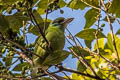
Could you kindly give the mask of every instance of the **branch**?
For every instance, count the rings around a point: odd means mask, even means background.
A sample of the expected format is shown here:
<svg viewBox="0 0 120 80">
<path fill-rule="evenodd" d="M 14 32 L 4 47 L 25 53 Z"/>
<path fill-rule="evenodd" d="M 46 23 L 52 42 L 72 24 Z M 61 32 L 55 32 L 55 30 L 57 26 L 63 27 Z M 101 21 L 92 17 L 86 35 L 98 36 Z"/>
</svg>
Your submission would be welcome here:
<svg viewBox="0 0 120 80">
<path fill-rule="evenodd" d="M 115 64 L 111 62 L 111 61 L 100 54 L 92 51 L 88 48 L 82 48 L 80 45 L 79 47 L 88 52 L 92 55 L 95 56 L 93 55 L 98 55 L 99 56 L 109 63 L 110 64 L 111 64 L 114 69 L 119 69 L 119 67 Z"/>
<path fill-rule="evenodd" d="M 43 33 L 45 34 L 46 26 L 47 19 L 48 15 L 48 8 L 49 0 L 47 2 L 46 13 L 44 25 Z"/>
<path fill-rule="evenodd" d="M 63 70 L 59 70 L 54 72 L 49 73 L 45 71 L 44 74 L 43 74 L 39 76 L 33 77 L 30 79 L 35 79 L 39 77 L 47 76 L 48 75 L 54 77 L 58 80 L 66 80 L 66 78 L 56 75 L 56 73 L 58 73 L 62 71 Z"/>
<path fill-rule="evenodd" d="M 57 66 L 59 69 L 65 71 L 74 73 L 84 76 L 88 77 L 99 80 L 106 80 L 101 78 L 100 77 L 91 75 L 86 73 L 86 74 L 81 72 L 70 69 L 65 68 L 62 66 Z"/>
<path fill-rule="evenodd" d="M 82 63 L 84 60 L 84 64 L 87 64 L 85 66 L 90 68 L 90 69 L 94 74 L 94 75 L 98 76 L 97 75 L 94 69 L 93 68 L 84 57 L 84 56 L 81 52 L 78 47 L 77 48 L 79 51 L 80 55 L 83 59 Z M 77 46 L 78 46 L 77 42 L 75 40 L 73 35 L 69 32 L 72 38 L 72 39 L 76 46 Z M 78 60 L 80 60 L 78 56 L 77 54 L 73 53 L 76 57 L 77 55 Z M 70 43 L 68 39 L 67 41 L 71 44 L 71 41 Z M 69 31 L 69 30 L 68 29 L 68 31 Z M 72 52 L 73 52 L 73 51 L 72 50 Z M 80 62 L 81 62 L 82 61 L 80 61 Z"/>
<path fill-rule="evenodd" d="M 104 8 L 106 15 L 109 26 L 111 31 L 113 44 L 115 51 L 116 54 L 118 59 L 118 64 L 119 62 L 119 56 L 116 45 L 114 34 L 113 30 L 113 26 L 112 25 L 109 17 L 108 10 L 105 5 L 103 1 L 104 0 L 100 0 L 102 5 Z"/>
<path fill-rule="evenodd" d="M 82 2 L 88 6 L 89 6 L 97 10 L 101 10 L 101 9 L 92 5 L 88 3 L 83 0 L 79 0 Z"/>
<path fill-rule="evenodd" d="M 3 78 L 3 80 L 6 79 L 13 80 L 11 79 L 18 80 L 31 80 L 31 79 L 24 77 L 14 77 L 7 75 L 0 75 L 0 78 Z"/>
<path fill-rule="evenodd" d="M 50 45 L 48 40 L 46 39 L 45 35 L 39 25 L 33 14 L 29 9 L 28 12 L 28 13 L 30 17 L 33 24 L 35 25 L 36 22 L 36 26 L 38 31 L 41 35 L 48 45 Z M 51 51 L 52 49 L 52 47 L 50 46 Z M 34 19 L 35 23 L 33 21 Z M 33 19 L 33 20 L 32 21 L 32 19 Z"/>
</svg>

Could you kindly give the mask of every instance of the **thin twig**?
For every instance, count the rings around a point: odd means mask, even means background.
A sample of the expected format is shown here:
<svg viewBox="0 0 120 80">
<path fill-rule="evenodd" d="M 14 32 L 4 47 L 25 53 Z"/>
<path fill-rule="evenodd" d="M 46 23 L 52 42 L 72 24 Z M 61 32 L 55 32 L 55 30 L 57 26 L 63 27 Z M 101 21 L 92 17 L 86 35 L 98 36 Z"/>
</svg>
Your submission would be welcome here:
<svg viewBox="0 0 120 80">
<path fill-rule="evenodd" d="M 40 56 L 30 51 L 28 51 L 28 49 L 22 46 L 15 42 L 11 40 L 3 38 L 6 39 L 4 40 L 11 43 L 11 44 L 16 46 L 21 49 L 25 52 L 32 54 L 38 57 L 40 57 Z"/>
<path fill-rule="evenodd" d="M 71 32 L 70 32 L 68 28 L 66 28 L 66 29 L 71 36 L 73 38 L 69 38 L 77 45 L 78 45 L 76 41 L 74 40 L 76 39 L 78 41 L 79 45 L 83 47 L 81 43 L 77 38 L 73 36 Z"/>
<path fill-rule="evenodd" d="M 73 80 L 71 79 L 70 78 L 63 70 L 62 72 L 68 79 L 69 80 Z"/>
<path fill-rule="evenodd" d="M 88 6 L 89 6 L 97 10 L 101 10 L 101 9 L 92 5 L 88 3 L 83 0 L 79 0 L 82 2 Z"/>
<path fill-rule="evenodd" d="M 104 59 L 106 61 L 110 64 L 111 64 L 113 68 L 118 69 L 119 69 L 117 65 L 113 63 L 109 60 L 100 54 L 97 53 L 92 51 L 88 48 L 86 49 L 87 48 L 83 48 L 79 46 L 79 47 L 88 52 L 92 55 L 97 55 Z"/>
<path fill-rule="evenodd" d="M 48 8 L 49 0 L 48 0 L 47 4 L 46 13 L 44 25 L 43 32 L 45 35 L 46 26 L 48 14 Z"/>
<path fill-rule="evenodd" d="M 78 47 L 76 48 L 78 49 L 80 54 L 83 59 L 84 63 L 86 63 L 86 64 L 95 75 L 97 76 L 97 75 L 94 69 L 93 68 L 84 57 L 84 56 L 81 52 Z M 76 44 L 74 45 L 78 46 L 77 41 L 76 43 L 74 36 L 70 33 L 71 32 L 67 29 L 71 36 L 72 36 L 73 42 Z"/>
<path fill-rule="evenodd" d="M 14 50 L 21 58 L 22 56 L 22 60 L 23 59 L 32 65 L 33 64 L 32 60 L 31 60 L 22 52 L 17 51 L 16 49 L 12 48 L 12 50 Z"/>
<path fill-rule="evenodd" d="M 30 21 L 33 21 L 34 20 L 35 21 L 36 25 L 38 31 L 44 39 L 49 46 L 49 43 L 45 36 L 45 35 L 39 25 L 32 12 L 28 10 L 29 16 L 31 16 L 32 19 L 34 19 Z M 33 23 L 35 26 L 34 22 Z"/>
<path fill-rule="evenodd" d="M 10 79 L 19 80 L 31 80 L 31 79 L 24 77 L 15 77 L 7 75 L 0 75 L 0 78 L 7 79 L 12 80 Z"/>
<path fill-rule="evenodd" d="M 99 46 L 98 39 L 98 35 L 100 23 L 100 19 L 101 15 L 100 17 L 101 10 L 100 9 L 99 11 L 98 20 L 97 31 L 95 32 L 95 36 L 97 48 L 97 52 L 99 55 L 100 50 L 99 52 Z M 101 4 L 99 0 L 99 8 L 101 9 Z"/>
<path fill-rule="evenodd" d="M 85 67 L 89 69 L 89 67 L 84 61 L 80 59 L 78 55 L 71 49 L 70 50 L 72 53 L 79 61 L 80 62 L 83 64 L 84 64 Z"/>
</svg>

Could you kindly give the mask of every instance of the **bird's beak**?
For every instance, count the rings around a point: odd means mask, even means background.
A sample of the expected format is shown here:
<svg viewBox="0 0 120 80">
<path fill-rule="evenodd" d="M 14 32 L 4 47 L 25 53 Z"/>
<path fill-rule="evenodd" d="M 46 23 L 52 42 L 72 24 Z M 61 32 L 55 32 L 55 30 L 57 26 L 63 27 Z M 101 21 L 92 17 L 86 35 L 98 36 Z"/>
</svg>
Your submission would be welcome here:
<svg viewBox="0 0 120 80">
<path fill-rule="evenodd" d="M 71 22 L 72 22 L 74 18 L 69 18 L 65 19 L 63 23 L 64 23 L 65 27 Z"/>
</svg>

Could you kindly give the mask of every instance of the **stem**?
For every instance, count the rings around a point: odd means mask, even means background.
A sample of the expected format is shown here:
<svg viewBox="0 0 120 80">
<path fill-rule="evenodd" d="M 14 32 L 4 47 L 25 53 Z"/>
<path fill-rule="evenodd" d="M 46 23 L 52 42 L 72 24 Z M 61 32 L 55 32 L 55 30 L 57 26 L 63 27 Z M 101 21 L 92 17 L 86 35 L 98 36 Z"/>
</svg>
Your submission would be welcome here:
<svg viewBox="0 0 120 80">
<path fill-rule="evenodd" d="M 118 59 L 118 65 L 119 63 L 119 56 L 116 45 L 114 34 L 113 30 L 113 26 L 112 25 L 109 17 L 108 10 L 105 5 L 103 1 L 104 0 L 101 0 L 101 3 L 104 8 L 106 15 L 107 19 L 111 32 L 111 33 L 113 44 L 115 51 L 116 54 Z"/>
</svg>

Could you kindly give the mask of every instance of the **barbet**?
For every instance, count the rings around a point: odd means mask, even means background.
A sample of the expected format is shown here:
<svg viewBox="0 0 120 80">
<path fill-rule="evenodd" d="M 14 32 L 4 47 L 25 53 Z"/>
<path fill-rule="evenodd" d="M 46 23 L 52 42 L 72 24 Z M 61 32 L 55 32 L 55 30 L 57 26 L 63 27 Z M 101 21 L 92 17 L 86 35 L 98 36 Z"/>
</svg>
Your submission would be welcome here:
<svg viewBox="0 0 120 80">
<path fill-rule="evenodd" d="M 58 17 L 60 18 L 57 18 L 50 24 L 48 28 L 45 32 L 45 36 L 48 41 L 50 45 L 49 46 L 41 35 L 36 41 L 35 48 L 35 53 L 41 57 L 34 56 L 33 58 L 34 68 L 36 69 L 32 69 L 35 71 L 33 71 L 34 73 L 32 74 L 36 74 L 36 70 L 38 70 L 38 67 L 42 67 L 42 69 L 45 68 L 44 63 L 45 60 L 46 62 L 46 58 L 50 56 L 48 55 L 55 53 L 56 55 L 55 51 L 63 50 L 65 43 L 65 34 L 64 36 L 65 29 L 69 23 L 74 19 L 72 18 L 70 18 L 66 19 L 62 17 Z"/>
</svg>

